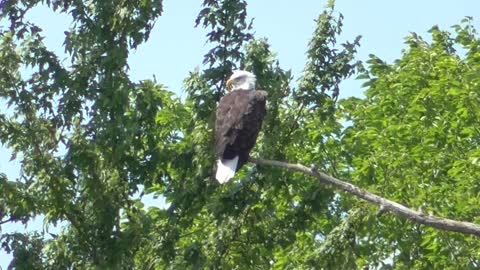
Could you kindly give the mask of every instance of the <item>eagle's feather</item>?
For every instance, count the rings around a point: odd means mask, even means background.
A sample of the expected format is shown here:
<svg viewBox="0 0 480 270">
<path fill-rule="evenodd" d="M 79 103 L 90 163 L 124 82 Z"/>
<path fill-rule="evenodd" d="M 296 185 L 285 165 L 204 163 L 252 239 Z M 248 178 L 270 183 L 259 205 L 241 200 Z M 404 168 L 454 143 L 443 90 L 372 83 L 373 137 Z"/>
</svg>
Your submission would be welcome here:
<svg viewBox="0 0 480 270">
<path fill-rule="evenodd" d="M 228 175 L 229 177 L 218 179 L 219 182 L 228 181 L 248 160 L 250 151 L 254 146 L 262 124 L 263 119 L 266 114 L 266 102 L 267 92 L 258 90 L 236 90 L 231 92 L 222 98 L 217 109 L 215 137 L 215 150 L 221 164 L 217 165 L 217 176 L 222 175 Z M 234 169 L 232 160 L 239 158 Z M 231 168 L 232 172 L 228 172 L 227 168 Z"/>
</svg>

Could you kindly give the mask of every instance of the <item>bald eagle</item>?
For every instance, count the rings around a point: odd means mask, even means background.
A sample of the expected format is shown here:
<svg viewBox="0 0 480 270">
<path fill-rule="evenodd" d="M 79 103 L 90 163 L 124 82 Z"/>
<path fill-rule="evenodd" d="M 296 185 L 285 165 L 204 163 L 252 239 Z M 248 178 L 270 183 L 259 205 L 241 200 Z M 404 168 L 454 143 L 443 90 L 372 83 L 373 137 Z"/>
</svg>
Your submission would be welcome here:
<svg viewBox="0 0 480 270">
<path fill-rule="evenodd" d="M 217 165 L 216 179 L 222 184 L 230 180 L 241 167 L 248 161 L 250 152 L 254 146 L 262 125 L 262 122 L 266 114 L 266 100 L 267 94 L 265 91 L 255 90 L 256 76 L 249 72 L 240 70 L 234 72 L 227 82 L 227 88 L 232 90 L 221 99 L 217 108 L 215 130 L 215 144 L 216 154 L 218 158 Z"/>
</svg>

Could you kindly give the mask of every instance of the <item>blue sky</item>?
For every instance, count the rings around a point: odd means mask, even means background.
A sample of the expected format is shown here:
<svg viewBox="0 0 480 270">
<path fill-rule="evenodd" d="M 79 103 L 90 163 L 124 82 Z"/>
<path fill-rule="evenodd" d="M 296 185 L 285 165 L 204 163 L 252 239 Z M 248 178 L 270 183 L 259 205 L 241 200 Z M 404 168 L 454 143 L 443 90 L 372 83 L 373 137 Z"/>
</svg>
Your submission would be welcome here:
<svg viewBox="0 0 480 270">
<path fill-rule="evenodd" d="M 337 0 L 336 10 L 345 16 L 343 31 L 340 40 L 353 40 L 358 34 L 363 36 L 358 55 L 358 60 L 368 60 L 368 55 L 372 53 L 389 62 L 399 58 L 404 47 L 404 39 L 410 32 L 414 32 L 427 37 L 427 31 L 434 25 L 439 25 L 443 29 L 448 29 L 466 16 L 472 16 L 478 30 L 479 26 L 480 1 L 470 0 L 449 1 L 445 0 L 405 0 L 401 1 L 367 0 L 363 1 Z M 159 18 L 148 42 L 132 52 L 129 59 L 131 80 L 151 79 L 155 75 L 157 81 L 164 84 L 177 94 L 182 95 L 182 82 L 189 72 L 198 67 L 202 68 L 201 64 L 207 49 L 205 45 L 204 30 L 194 28 L 194 21 L 199 10 L 201 1 L 183 0 L 164 0 L 164 15 Z M 300 76 L 305 62 L 305 51 L 315 25 L 314 21 L 326 5 L 326 0 L 281 1 L 276 0 L 249 0 L 248 15 L 255 18 L 254 24 L 255 36 L 267 38 L 273 51 L 277 53 L 280 64 L 284 69 L 291 69 L 296 79 Z M 68 29 L 70 21 L 68 16 L 52 14 L 48 9 L 40 7 L 33 10 L 27 17 L 44 29 L 46 46 L 64 58 L 64 51 L 61 46 L 64 38 L 63 32 Z M 0 146 L 0 173 L 5 173 L 12 179 L 18 175 L 19 167 L 18 162 L 9 162 L 10 156 L 8 149 Z M 341 96 L 361 96 L 363 91 L 360 87 L 360 82 L 350 79 L 342 84 Z M 11 257 L 0 250 L 0 267 L 5 270 Z M 24 225 L 11 225 L 3 228 L 4 232 L 15 230 L 25 231 Z M 39 219 L 27 228 L 33 230 L 42 229 L 42 221 Z"/>
</svg>

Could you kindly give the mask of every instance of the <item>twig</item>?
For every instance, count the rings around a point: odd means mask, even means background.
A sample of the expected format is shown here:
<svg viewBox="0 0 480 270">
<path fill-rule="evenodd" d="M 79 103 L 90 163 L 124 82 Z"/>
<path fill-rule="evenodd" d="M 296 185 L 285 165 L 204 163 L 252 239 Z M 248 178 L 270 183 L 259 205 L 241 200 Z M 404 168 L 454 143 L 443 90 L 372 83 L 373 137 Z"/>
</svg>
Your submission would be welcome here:
<svg viewBox="0 0 480 270">
<path fill-rule="evenodd" d="M 426 215 L 418 211 L 413 210 L 403 205 L 379 196 L 371 193 L 354 185 L 317 171 L 300 164 L 294 164 L 272 160 L 254 159 L 250 159 L 250 162 L 260 165 L 263 165 L 279 167 L 292 171 L 298 171 L 307 174 L 316 178 L 322 183 L 331 185 L 343 191 L 351 194 L 359 198 L 381 207 L 382 211 L 389 211 L 400 217 L 402 217 L 417 223 L 432 227 L 440 230 L 456 232 L 473 235 L 480 237 L 480 226 L 473 223 L 453 220 L 451 219 L 436 217 L 432 215 Z"/>
<path fill-rule="evenodd" d="M 6 220 L 0 221 L 0 225 L 2 225 L 9 222 L 15 221 L 15 218 L 11 217 L 7 219 Z"/>
<path fill-rule="evenodd" d="M 200 232 L 204 232 L 206 228 L 215 222 L 217 220 L 212 220 L 212 221 L 198 229 L 194 231 L 189 232 L 182 235 L 181 234 L 179 238 L 184 238 L 191 235 L 196 234 Z"/>
</svg>

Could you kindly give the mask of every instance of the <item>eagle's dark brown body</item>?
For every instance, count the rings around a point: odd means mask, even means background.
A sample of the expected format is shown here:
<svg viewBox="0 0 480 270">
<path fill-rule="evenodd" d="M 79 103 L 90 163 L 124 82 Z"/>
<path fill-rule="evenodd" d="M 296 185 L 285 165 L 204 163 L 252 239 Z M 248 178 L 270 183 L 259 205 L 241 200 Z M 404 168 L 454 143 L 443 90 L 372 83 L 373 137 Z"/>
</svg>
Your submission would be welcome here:
<svg viewBox="0 0 480 270">
<path fill-rule="evenodd" d="M 266 114 L 266 101 L 267 93 L 264 91 L 236 90 L 231 92 L 222 98 L 218 106 L 216 118 L 215 143 L 216 156 L 222 159 L 232 159 L 238 156 L 239 158 L 236 169 L 237 172 L 248 160 L 251 149 L 253 148 L 262 125 L 262 122 Z"/>
</svg>

